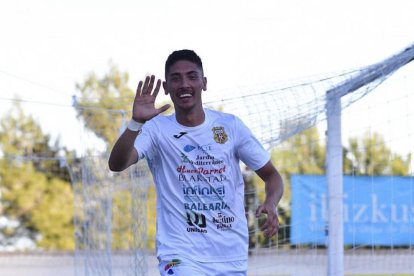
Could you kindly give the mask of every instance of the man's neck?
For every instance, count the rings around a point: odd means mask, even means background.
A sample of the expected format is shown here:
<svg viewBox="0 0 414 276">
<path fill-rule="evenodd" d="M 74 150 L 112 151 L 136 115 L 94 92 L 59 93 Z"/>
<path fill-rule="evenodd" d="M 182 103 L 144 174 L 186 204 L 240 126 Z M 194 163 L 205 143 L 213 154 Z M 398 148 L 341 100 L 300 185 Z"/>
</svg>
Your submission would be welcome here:
<svg viewBox="0 0 414 276">
<path fill-rule="evenodd" d="M 176 111 L 176 119 L 179 124 L 189 127 L 194 127 L 202 124 L 205 120 L 205 115 L 203 107 L 198 109 L 189 111 Z"/>
</svg>

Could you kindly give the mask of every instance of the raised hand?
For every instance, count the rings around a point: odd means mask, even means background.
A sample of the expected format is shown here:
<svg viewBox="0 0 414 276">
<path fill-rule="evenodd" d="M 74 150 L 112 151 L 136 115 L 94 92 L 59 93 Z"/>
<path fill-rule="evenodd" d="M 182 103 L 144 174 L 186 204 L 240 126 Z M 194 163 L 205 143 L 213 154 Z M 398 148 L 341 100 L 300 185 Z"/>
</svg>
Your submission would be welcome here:
<svg viewBox="0 0 414 276">
<path fill-rule="evenodd" d="M 167 104 L 159 108 L 155 108 L 155 101 L 161 86 L 161 81 L 162 80 L 158 79 L 154 89 L 155 76 L 151 75 L 146 77 L 145 81 L 140 81 L 137 89 L 136 94 L 133 105 L 132 117 L 135 121 L 139 122 L 144 123 L 149 120 L 161 113 L 167 110 L 171 105 Z"/>
</svg>

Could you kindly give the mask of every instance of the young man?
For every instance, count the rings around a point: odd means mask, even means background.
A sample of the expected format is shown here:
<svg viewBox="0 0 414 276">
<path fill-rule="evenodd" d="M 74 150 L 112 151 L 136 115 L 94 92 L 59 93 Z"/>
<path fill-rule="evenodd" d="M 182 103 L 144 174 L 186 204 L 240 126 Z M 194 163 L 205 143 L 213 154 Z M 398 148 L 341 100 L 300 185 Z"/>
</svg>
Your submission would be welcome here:
<svg viewBox="0 0 414 276">
<path fill-rule="evenodd" d="M 168 109 L 168 104 L 156 110 L 154 103 L 161 86 L 161 81 L 152 76 L 139 82 L 133 106 L 132 120 L 113 148 L 109 160 L 109 168 L 114 171 L 122 171 L 144 157 L 147 161 L 155 182 L 157 195 L 157 253 L 161 275 L 177 275 L 181 276 L 198 275 L 247 275 L 248 244 L 248 232 L 244 206 L 244 183 L 239 164 L 240 159 L 264 180 L 266 196 L 264 203 L 257 208 L 256 215 L 267 214 L 267 218 L 261 229 L 268 238 L 275 235 L 279 226 L 276 207 L 282 196 L 283 190 L 282 179 L 270 160 L 270 156 L 253 136 L 249 130 L 236 116 L 202 108 L 202 91 L 207 91 L 207 79 L 204 75 L 201 59 L 191 49 L 172 52 L 165 63 L 165 81 L 163 85 L 166 94 L 170 94 L 176 113 L 168 116 L 159 115 Z"/>
</svg>

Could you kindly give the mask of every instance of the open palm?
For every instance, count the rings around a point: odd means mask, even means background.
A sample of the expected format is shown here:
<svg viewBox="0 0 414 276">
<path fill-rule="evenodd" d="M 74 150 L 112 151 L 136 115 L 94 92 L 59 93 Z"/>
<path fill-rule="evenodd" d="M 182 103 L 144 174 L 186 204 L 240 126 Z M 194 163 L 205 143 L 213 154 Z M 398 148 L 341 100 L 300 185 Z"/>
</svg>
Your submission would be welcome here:
<svg viewBox="0 0 414 276">
<path fill-rule="evenodd" d="M 144 82 L 142 81 L 139 82 L 134 101 L 133 106 L 132 118 L 136 121 L 143 123 L 151 119 L 161 113 L 167 110 L 171 105 L 167 104 L 159 108 L 155 108 L 155 101 L 161 86 L 161 81 L 162 80 L 158 79 L 154 89 L 155 78 L 154 74 L 151 76 L 147 76 Z"/>
</svg>

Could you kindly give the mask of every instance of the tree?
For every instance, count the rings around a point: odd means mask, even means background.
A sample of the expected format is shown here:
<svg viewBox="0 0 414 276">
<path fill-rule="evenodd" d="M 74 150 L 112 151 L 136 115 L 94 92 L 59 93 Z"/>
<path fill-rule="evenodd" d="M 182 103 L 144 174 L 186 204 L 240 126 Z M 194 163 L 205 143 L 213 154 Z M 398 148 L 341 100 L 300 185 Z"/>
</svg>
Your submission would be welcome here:
<svg viewBox="0 0 414 276">
<path fill-rule="evenodd" d="M 37 241 L 38 246 L 48 249 L 74 249 L 73 226 L 73 193 L 69 184 L 57 178 L 48 179 L 46 175 L 36 171 L 33 165 L 29 162 L 25 162 L 21 164 L 15 164 L 11 166 L 1 166 L 0 174 L 1 178 L 3 211 L 7 217 L 16 219 L 20 222 L 22 227 L 28 229 L 30 238 Z"/>
<path fill-rule="evenodd" d="M 31 161 L 36 169 L 44 173 L 49 177 L 57 177 L 69 182 L 70 178 L 68 171 L 62 167 L 62 160 L 66 157 L 75 158 L 75 151 L 69 151 L 64 147 L 61 146 L 59 140 L 52 142 L 49 134 L 45 134 L 38 123 L 32 117 L 25 114 L 20 104 L 16 103 L 9 112 L 9 115 L 3 118 L 0 122 L 0 150 L 6 158 L 18 158 L 22 160 L 26 159 Z M 59 156 L 63 158 L 59 160 Z"/>
<path fill-rule="evenodd" d="M 410 154 L 404 157 L 392 152 L 385 142 L 383 137 L 377 133 L 370 134 L 368 133 L 361 138 L 349 138 L 349 147 L 344 147 L 343 152 L 344 174 L 361 175 L 408 175 L 410 166 L 411 158 Z M 292 174 L 325 174 L 325 159 L 326 151 L 325 146 L 320 137 L 316 128 L 312 128 L 306 130 L 301 133 L 294 136 L 284 142 L 276 149 L 272 153 L 272 159 L 281 174 L 283 175 L 286 186 L 282 204 L 284 206 L 290 202 L 290 184 L 289 179 Z"/>
<path fill-rule="evenodd" d="M 97 77 L 95 73 L 91 73 L 82 84 L 77 84 L 77 88 L 80 92 L 81 96 L 75 106 L 78 117 L 82 118 L 87 128 L 97 135 L 97 137 L 102 138 L 109 146 L 113 144 L 119 135 L 119 128 L 122 124 L 123 118 L 131 118 L 130 112 L 135 94 L 133 90 L 128 87 L 129 76 L 126 72 L 121 72 L 115 65 L 111 65 L 109 72 L 105 74 L 102 78 Z"/>
<path fill-rule="evenodd" d="M 86 127 L 94 133 L 98 137 L 104 140 L 110 149 L 119 135 L 119 130 L 122 124 L 128 122 L 132 115 L 132 106 L 135 95 L 135 89 L 131 89 L 128 85 L 129 77 L 128 73 L 120 71 L 117 66 L 110 64 L 109 71 L 101 78 L 94 73 L 89 74 L 89 75 L 82 84 L 77 84 L 76 86 L 81 95 L 75 106 L 77 112 L 77 116 L 83 120 Z M 165 114 L 169 114 L 174 110 L 171 107 Z M 167 103 L 156 104 L 161 106 Z"/>
<path fill-rule="evenodd" d="M 11 219 L 15 219 L 20 222 L 19 227 L 14 229 L 6 229 L 7 237 L 12 238 L 18 235 L 26 235 L 37 242 L 40 247 L 51 249 L 74 249 L 73 228 L 73 195 L 70 183 L 58 171 L 59 165 L 43 163 L 45 161 L 56 162 L 57 153 L 61 150 L 49 145 L 50 137 L 42 132 L 40 127 L 31 116 L 25 115 L 21 107 L 17 104 L 11 111 L 9 115 L 0 120 L 0 146 L 2 154 L 0 162 L 0 214 Z M 60 172 L 66 168 L 59 168 Z M 58 141 L 54 145 L 58 145 Z"/>
<path fill-rule="evenodd" d="M 379 133 L 366 133 L 361 139 L 355 138 L 349 138 L 349 148 L 344 149 L 344 174 L 361 175 L 397 175 L 404 176 L 409 174 L 409 171 L 411 159 L 411 153 L 404 157 L 392 152 L 390 148 L 386 144 L 384 139 Z"/>
</svg>

